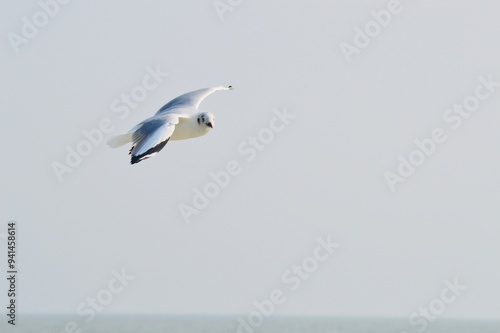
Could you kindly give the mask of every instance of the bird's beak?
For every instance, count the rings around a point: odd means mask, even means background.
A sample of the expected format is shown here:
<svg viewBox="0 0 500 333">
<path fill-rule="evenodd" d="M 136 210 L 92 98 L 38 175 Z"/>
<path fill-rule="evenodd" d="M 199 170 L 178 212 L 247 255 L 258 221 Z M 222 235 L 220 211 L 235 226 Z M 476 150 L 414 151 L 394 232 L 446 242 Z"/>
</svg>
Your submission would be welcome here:
<svg viewBox="0 0 500 333">
<path fill-rule="evenodd" d="M 213 124 L 210 122 L 208 122 L 207 125 L 208 126 L 213 129 Z"/>
</svg>

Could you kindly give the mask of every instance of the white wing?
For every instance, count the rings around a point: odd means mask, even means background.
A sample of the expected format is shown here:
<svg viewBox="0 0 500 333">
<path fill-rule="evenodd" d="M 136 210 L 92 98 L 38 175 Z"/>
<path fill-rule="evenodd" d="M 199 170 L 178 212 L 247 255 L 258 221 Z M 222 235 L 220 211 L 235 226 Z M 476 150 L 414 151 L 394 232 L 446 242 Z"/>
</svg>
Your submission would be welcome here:
<svg viewBox="0 0 500 333">
<path fill-rule="evenodd" d="M 167 115 L 157 116 L 147 119 L 135 127 L 132 136 L 132 147 L 129 153 L 131 156 L 131 164 L 134 164 L 157 154 L 166 144 L 175 130 L 175 125 L 178 124 L 180 115 L 174 114 L 169 114 Z"/>
<path fill-rule="evenodd" d="M 179 96 L 169 102 L 162 107 L 155 115 L 164 114 L 173 109 L 187 107 L 198 109 L 200 104 L 206 97 L 215 92 L 221 90 L 233 90 L 232 86 L 225 87 L 219 86 L 220 87 L 205 88 L 190 92 Z"/>
</svg>

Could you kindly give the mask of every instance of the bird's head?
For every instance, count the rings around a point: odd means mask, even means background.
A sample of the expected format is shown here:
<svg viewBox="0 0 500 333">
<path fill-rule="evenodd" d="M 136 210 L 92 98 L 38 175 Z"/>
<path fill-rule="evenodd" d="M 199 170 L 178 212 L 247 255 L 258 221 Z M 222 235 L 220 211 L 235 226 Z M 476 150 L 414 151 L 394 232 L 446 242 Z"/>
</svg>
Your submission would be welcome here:
<svg viewBox="0 0 500 333">
<path fill-rule="evenodd" d="M 215 116 L 210 112 L 202 112 L 198 115 L 197 120 L 198 125 L 206 127 L 213 128 L 215 121 Z"/>
</svg>

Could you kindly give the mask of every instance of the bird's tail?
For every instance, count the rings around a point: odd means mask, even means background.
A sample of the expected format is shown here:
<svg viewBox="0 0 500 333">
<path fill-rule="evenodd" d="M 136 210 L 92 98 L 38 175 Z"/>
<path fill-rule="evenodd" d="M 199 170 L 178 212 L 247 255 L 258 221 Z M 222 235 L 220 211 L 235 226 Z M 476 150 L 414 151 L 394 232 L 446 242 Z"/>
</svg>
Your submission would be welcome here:
<svg viewBox="0 0 500 333">
<path fill-rule="evenodd" d="M 124 133 L 126 134 L 117 135 L 110 138 L 107 142 L 108 146 L 110 146 L 112 148 L 117 148 L 122 146 L 132 141 L 132 137 L 133 133 Z"/>
</svg>

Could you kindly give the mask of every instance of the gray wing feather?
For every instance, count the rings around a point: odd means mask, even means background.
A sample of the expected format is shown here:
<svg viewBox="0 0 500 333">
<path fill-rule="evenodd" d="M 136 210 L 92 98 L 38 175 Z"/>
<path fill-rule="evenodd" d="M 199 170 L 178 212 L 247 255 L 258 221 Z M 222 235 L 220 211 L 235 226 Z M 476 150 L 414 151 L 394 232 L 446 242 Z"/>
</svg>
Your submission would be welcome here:
<svg viewBox="0 0 500 333">
<path fill-rule="evenodd" d="M 230 88 L 218 87 L 212 87 L 208 88 L 201 89 L 184 94 L 177 97 L 170 101 L 157 111 L 156 115 L 168 113 L 170 109 L 171 110 L 179 108 L 184 108 L 184 107 L 197 109 L 202 101 L 208 96 L 216 91 L 223 89 L 228 89 Z"/>
<path fill-rule="evenodd" d="M 175 125 L 178 123 L 178 115 L 170 115 L 166 117 L 153 117 L 146 120 L 137 126 L 137 129 L 133 132 L 132 139 L 132 146 L 130 153 L 132 156 L 132 162 L 135 163 L 147 158 L 161 150 L 173 133 L 175 129 Z"/>
</svg>

